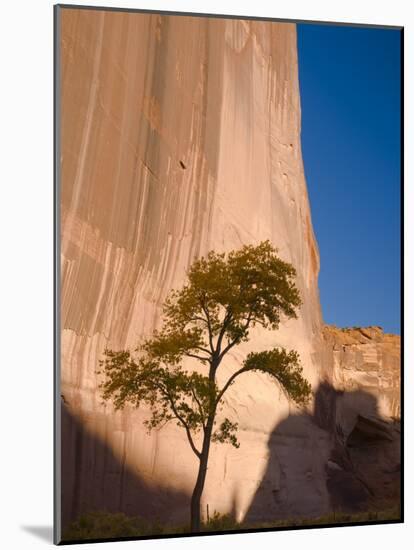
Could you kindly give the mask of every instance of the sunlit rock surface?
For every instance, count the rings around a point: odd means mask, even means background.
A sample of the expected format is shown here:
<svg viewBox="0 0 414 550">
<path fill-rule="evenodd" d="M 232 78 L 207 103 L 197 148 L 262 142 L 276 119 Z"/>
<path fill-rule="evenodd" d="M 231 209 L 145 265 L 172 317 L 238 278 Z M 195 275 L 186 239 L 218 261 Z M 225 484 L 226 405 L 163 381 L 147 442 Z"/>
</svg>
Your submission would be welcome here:
<svg viewBox="0 0 414 550">
<path fill-rule="evenodd" d="M 376 397 L 379 414 L 385 418 L 400 418 L 400 336 L 384 333 L 380 327 L 341 329 L 331 326 L 325 326 L 323 332 L 328 354 L 328 361 L 333 367 L 332 379 L 336 388 L 348 392 L 362 388 Z"/>
<path fill-rule="evenodd" d="M 400 336 L 385 334 L 379 327 L 344 329 L 325 325 L 322 330 L 324 344 L 318 357 L 324 373 L 316 388 L 312 411 L 292 414 L 277 425 L 268 438 L 268 465 L 247 514 L 248 521 L 270 521 L 276 517 L 282 519 L 319 517 L 337 512 L 359 513 L 369 510 L 377 511 L 392 510 L 398 515 L 401 470 L 400 457 L 401 432 L 400 427 Z"/>
<path fill-rule="evenodd" d="M 319 254 L 313 232 L 300 148 L 300 109 L 295 24 L 60 9 L 61 158 L 61 384 L 64 415 L 62 438 L 62 504 L 63 524 L 88 509 L 106 509 L 159 517 L 168 522 L 187 520 L 188 498 L 195 480 L 197 462 L 181 430 L 171 425 L 148 436 L 142 424 L 147 411 L 128 408 L 116 413 L 99 396 L 97 370 L 104 348 L 133 348 L 161 322 L 161 306 L 170 288 L 180 288 L 191 261 L 211 250 L 226 251 L 269 238 L 284 259 L 296 266 L 303 304 L 298 319 L 283 323 L 278 332 L 253 331 L 251 342 L 235 350 L 222 367 L 221 381 L 225 380 L 248 352 L 279 345 L 299 351 L 305 374 L 316 392 L 323 381 L 347 391 L 355 381 L 377 396 L 384 414 L 398 416 L 398 356 L 356 342 L 346 350 L 323 337 L 318 288 Z M 332 433 L 314 420 L 312 404 L 306 416 L 288 403 L 275 384 L 262 375 L 249 374 L 238 380 L 228 393 L 225 413 L 239 424 L 240 449 L 213 444 L 202 510 L 231 512 L 240 520 L 254 508 L 254 516 L 320 515 L 332 509 L 326 466 L 334 446 Z M 291 430 L 289 426 L 291 418 L 304 418 Z"/>
</svg>

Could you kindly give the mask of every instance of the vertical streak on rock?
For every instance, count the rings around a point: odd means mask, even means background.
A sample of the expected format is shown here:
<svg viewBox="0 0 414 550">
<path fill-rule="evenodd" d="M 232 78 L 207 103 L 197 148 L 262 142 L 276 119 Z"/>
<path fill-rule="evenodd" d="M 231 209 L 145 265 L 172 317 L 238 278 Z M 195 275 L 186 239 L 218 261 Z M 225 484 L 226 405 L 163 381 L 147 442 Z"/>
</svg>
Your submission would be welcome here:
<svg viewBox="0 0 414 550">
<path fill-rule="evenodd" d="M 279 345 L 299 351 L 305 374 L 316 389 L 322 380 L 339 374 L 333 363 L 339 355 L 327 351 L 322 362 L 322 323 L 318 292 L 319 253 L 313 231 L 300 147 L 300 105 L 295 24 L 68 9 L 62 9 L 62 179 L 61 183 L 62 253 L 61 309 L 62 321 L 62 387 L 73 417 L 79 420 L 97 441 L 102 441 L 114 456 L 101 453 L 99 444 L 87 448 L 94 458 L 88 466 L 92 475 L 79 474 L 79 459 L 70 452 L 70 439 L 63 433 L 65 471 L 75 489 L 68 496 L 68 516 L 91 504 L 110 497 L 129 512 L 138 509 L 139 494 L 128 504 L 126 473 L 129 469 L 155 487 L 190 493 L 197 465 L 181 431 L 172 425 L 149 437 L 142 424 L 149 411 L 129 408 L 118 412 L 101 403 L 96 370 L 104 348 L 133 348 L 160 323 L 162 304 L 169 289 L 180 287 L 191 262 L 211 249 L 226 251 L 269 238 L 283 258 L 295 266 L 303 303 L 298 319 L 282 323 L 279 331 L 253 330 L 251 342 L 236 349 L 221 370 L 222 383 L 252 349 L 260 350 Z M 239 423 L 241 450 L 217 445 L 212 454 L 203 506 L 225 512 L 233 509 L 239 519 L 245 515 L 265 469 L 271 467 L 271 491 L 280 491 L 269 501 L 280 502 L 293 492 L 286 475 L 288 456 L 268 452 L 269 437 L 277 424 L 295 412 L 274 384 L 265 377 L 249 373 L 229 390 L 226 406 L 227 417 Z M 325 480 L 311 472 L 322 472 L 330 438 L 316 429 L 308 418 L 304 436 L 281 435 L 285 447 L 294 440 L 293 450 L 306 448 L 313 464 L 305 474 L 300 462 L 294 471 L 309 476 L 309 510 L 325 510 L 327 500 Z M 161 512 L 172 520 L 186 518 L 186 509 L 165 506 Z M 383 383 L 392 398 L 394 381 L 383 378 Z M 75 448 L 86 449 L 86 435 L 81 435 Z M 367 357 L 372 363 L 375 350 L 368 350 Z M 323 451 L 318 452 L 319 437 L 324 445 Z M 272 445 L 278 449 L 278 437 Z"/>
<path fill-rule="evenodd" d="M 98 89 L 99 85 L 99 74 L 101 59 L 104 30 L 105 13 L 103 10 L 100 14 L 100 20 L 95 53 L 94 58 L 93 71 L 90 84 L 84 128 L 82 134 L 82 140 L 78 156 L 74 186 L 74 191 L 72 195 L 71 202 L 69 210 L 76 211 L 80 197 L 80 193 L 84 176 L 85 165 L 87 158 L 89 145 L 91 137 L 91 131 L 96 109 Z M 62 244 L 62 254 L 65 255 L 65 250 L 63 247 L 68 245 L 68 241 L 63 239 Z M 70 234 L 72 227 L 64 228 L 64 232 Z"/>
</svg>

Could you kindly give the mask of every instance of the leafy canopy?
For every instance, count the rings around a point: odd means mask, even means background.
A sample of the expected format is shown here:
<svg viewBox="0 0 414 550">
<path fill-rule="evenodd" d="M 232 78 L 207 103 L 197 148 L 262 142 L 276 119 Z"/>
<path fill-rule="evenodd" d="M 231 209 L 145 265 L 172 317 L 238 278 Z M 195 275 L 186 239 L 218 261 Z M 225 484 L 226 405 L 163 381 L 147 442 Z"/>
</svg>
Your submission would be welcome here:
<svg viewBox="0 0 414 550">
<path fill-rule="evenodd" d="M 142 403 L 149 405 L 153 414 L 146 424 L 149 430 L 159 427 L 172 420 L 185 429 L 192 450 L 200 459 L 201 451 L 196 446 L 194 435 L 201 431 L 211 434 L 211 441 L 228 442 L 237 447 L 237 424 L 225 418 L 216 426 L 216 413 L 222 402 L 222 397 L 240 374 L 247 372 L 262 372 L 277 381 L 288 397 L 300 405 L 305 405 L 310 395 L 310 384 L 303 378 L 298 353 L 275 348 L 267 351 L 249 353 L 239 369 L 235 371 L 221 388 L 217 384 L 216 373 L 224 357 L 234 346 L 249 340 L 249 330 L 257 325 L 274 330 L 278 328 L 281 318 L 296 318 L 296 310 L 301 304 L 299 292 L 294 282 L 296 274 L 294 267 L 280 259 L 269 241 L 264 241 L 257 246 L 247 245 L 226 255 L 213 252 L 193 263 L 187 274 L 187 281 L 181 290 L 173 290 L 165 302 L 163 310 L 163 327 L 133 353 L 129 351 L 105 351 L 105 358 L 101 363 L 106 377 L 101 386 L 104 399 L 113 399 L 116 408 L 123 408 L 127 402 L 137 407 Z M 188 370 L 188 358 L 197 361 L 203 373 Z"/>
</svg>

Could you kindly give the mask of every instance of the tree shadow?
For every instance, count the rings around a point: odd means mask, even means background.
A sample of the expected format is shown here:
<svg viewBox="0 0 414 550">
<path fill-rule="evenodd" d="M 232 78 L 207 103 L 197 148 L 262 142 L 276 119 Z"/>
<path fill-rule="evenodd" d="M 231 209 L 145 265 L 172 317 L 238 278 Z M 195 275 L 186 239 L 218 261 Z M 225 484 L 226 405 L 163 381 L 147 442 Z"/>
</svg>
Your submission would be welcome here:
<svg viewBox="0 0 414 550">
<path fill-rule="evenodd" d="M 121 512 L 129 516 L 138 516 L 152 522 L 174 523 L 181 514 L 180 521 L 186 523 L 189 506 L 189 496 L 182 492 L 164 488 L 151 486 L 142 479 L 137 471 L 133 471 L 128 465 L 120 462 L 109 446 L 98 437 L 90 433 L 80 420 L 74 416 L 62 402 L 61 413 L 61 511 L 62 534 L 71 523 L 85 513 L 96 511 L 115 513 Z"/>
<path fill-rule="evenodd" d="M 400 423 L 382 420 L 379 413 L 376 398 L 364 391 L 338 392 L 329 383 L 322 383 L 315 394 L 314 414 L 291 414 L 276 426 L 268 440 L 268 462 L 266 470 L 244 519 L 248 525 L 276 520 L 314 519 L 337 512 L 355 513 L 399 505 L 400 499 Z M 118 459 L 109 446 L 98 437 L 90 433 L 81 421 L 62 403 L 62 429 L 61 490 L 62 532 L 81 515 L 93 511 L 122 512 L 129 516 L 139 516 L 154 524 L 157 520 L 164 525 L 187 524 L 190 496 L 182 492 L 148 485 L 140 475 Z M 28 531 L 42 538 L 50 537 L 49 529 L 41 527 L 22 527 Z"/>
<path fill-rule="evenodd" d="M 375 510 L 379 511 L 398 506 L 400 502 L 400 441 L 401 437 L 399 422 L 386 421 L 381 418 L 375 396 L 361 390 L 346 392 L 337 391 L 329 383 L 323 382 L 316 392 L 313 414 L 292 414 L 277 425 L 268 441 L 269 456 L 267 469 L 245 516 L 245 521 L 251 523 L 285 519 L 316 519 L 336 512 L 357 513 Z"/>
</svg>

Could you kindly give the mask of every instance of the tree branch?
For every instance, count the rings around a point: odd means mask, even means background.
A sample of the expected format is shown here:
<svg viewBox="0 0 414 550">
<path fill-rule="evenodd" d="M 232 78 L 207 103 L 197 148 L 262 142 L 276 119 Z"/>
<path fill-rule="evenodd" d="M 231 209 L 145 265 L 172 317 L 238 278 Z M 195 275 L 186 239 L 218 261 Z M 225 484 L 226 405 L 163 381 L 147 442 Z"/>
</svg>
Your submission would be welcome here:
<svg viewBox="0 0 414 550">
<path fill-rule="evenodd" d="M 200 346 L 194 346 L 194 349 L 196 349 L 200 351 L 202 351 L 210 355 L 211 357 L 211 351 L 207 349 Z"/>
<path fill-rule="evenodd" d="M 195 446 L 191 433 L 189 426 L 183 418 L 178 412 L 175 405 L 174 401 L 171 396 L 166 389 L 158 385 L 161 391 L 169 401 L 171 408 L 175 416 L 181 423 L 185 429 L 190 446 L 194 453 L 200 460 L 201 454 Z"/>
<path fill-rule="evenodd" d="M 213 340 L 213 336 L 210 318 L 208 311 L 204 303 L 204 299 L 203 298 L 200 300 L 201 306 L 206 316 L 207 327 L 208 329 L 209 343 L 211 351 L 211 353 L 213 356 L 215 352 Z"/>
<path fill-rule="evenodd" d="M 207 324 L 207 319 L 203 318 L 205 317 L 197 316 L 188 316 L 186 318 L 188 322 L 193 321 L 201 321 Z"/>
<path fill-rule="evenodd" d="M 220 362 L 226 353 L 240 341 L 240 336 L 238 336 L 232 340 L 224 349 L 220 354 L 219 358 L 219 362 Z M 249 328 L 252 318 L 252 311 L 250 311 L 246 320 L 246 324 L 242 327 L 244 332 L 245 331 Z"/>
<path fill-rule="evenodd" d="M 195 446 L 191 433 L 189 426 L 178 412 L 172 399 L 168 396 L 169 402 L 170 400 L 171 407 L 177 419 L 181 422 L 184 427 L 186 431 L 187 437 L 190 444 L 191 448 L 198 458 L 201 458 L 201 454 Z"/>
<path fill-rule="evenodd" d="M 221 361 L 226 353 L 239 342 L 239 337 L 237 337 L 229 343 L 224 349 L 221 353 L 219 357 L 219 361 Z"/>
<path fill-rule="evenodd" d="M 237 371 L 230 376 L 230 377 L 225 384 L 222 389 L 219 393 L 215 402 L 215 406 L 217 406 L 225 392 L 226 392 L 228 388 L 232 383 L 239 375 L 253 369 L 250 369 L 246 367 L 243 367 Z"/>
<path fill-rule="evenodd" d="M 216 350 L 220 358 L 221 350 L 221 346 L 224 335 L 228 325 L 230 323 L 232 316 L 231 312 L 228 310 L 226 310 L 226 314 L 223 320 L 223 324 L 221 329 L 220 332 L 217 343 Z"/>
<path fill-rule="evenodd" d="M 203 429 L 205 429 L 205 418 L 202 406 L 200 401 L 199 400 L 193 387 L 191 387 L 191 391 L 194 399 L 198 406 L 203 425 Z"/>
</svg>

